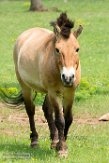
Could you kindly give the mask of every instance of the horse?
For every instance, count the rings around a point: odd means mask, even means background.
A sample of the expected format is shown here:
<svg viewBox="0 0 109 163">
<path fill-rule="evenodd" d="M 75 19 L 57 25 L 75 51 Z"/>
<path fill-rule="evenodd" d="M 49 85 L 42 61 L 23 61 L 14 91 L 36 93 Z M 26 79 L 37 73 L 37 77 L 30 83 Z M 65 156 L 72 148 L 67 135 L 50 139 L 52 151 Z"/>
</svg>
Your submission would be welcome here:
<svg viewBox="0 0 109 163">
<path fill-rule="evenodd" d="M 35 106 L 33 102 L 33 98 L 32 91 L 45 93 L 45 97 L 42 108 L 46 119 L 47 119 L 48 125 L 50 132 L 51 144 L 51 148 L 55 148 L 60 156 L 67 155 L 68 149 L 66 142 L 69 128 L 73 120 L 72 111 L 72 107 L 76 88 L 80 82 L 81 74 L 81 69 L 79 57 L 78 53 L 80 48 L 77 38 L 82 31 L 83 27 L 80 25 L 77 30 L 71 31 L 74 26 L 74 22 L 69 19 L 66 13 L 61 13 L 55 21 L 51 22 L 51 26 L 53 27 L 53 31 L 43 28 L 38 27 L 29 29 L 21 34 L 18 38 L 15 44 L 14 48 L 13 57 L 15 66 L 15 70 L 18 81 L 21 87 L 22 95 L 22 99 L 24 103 L 29 120 L 31 134 L 30 135 L 31 143 L 31 147 L 37 147 L 38 143 L 38 134 L 35 127 L 34 114 L 35 116 Z"/>
</svg>

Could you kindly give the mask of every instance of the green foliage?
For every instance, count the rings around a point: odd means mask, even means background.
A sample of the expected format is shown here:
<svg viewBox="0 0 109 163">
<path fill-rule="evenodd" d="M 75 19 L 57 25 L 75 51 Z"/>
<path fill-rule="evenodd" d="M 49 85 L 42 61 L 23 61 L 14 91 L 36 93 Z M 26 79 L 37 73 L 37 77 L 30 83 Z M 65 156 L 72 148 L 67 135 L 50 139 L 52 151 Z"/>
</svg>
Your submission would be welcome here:
<svg viewBox="0 0 109 163">
<path fill-rule="evenodd" d="M 20 91 L 15 87 L 11 87 L 7 88 L 0 88 L 0 90 L 1 90 L 8 95 L 12 95 L 12 96 L 18 93 Z"/>
<path fill-rule="evenodd" d="M 3 92 L 9 97 L 16 97 L 19 93 L 21 90 L 19 88 L 15 87 L 7 87 L 9 88 L 5 87 L 1 87 L 0 90 L 0 97 L 3 98 L 4 98 L 3 93 Z M 37 93 L 37 95 L 34 102 L 35 102 L 36 105 L 42 105 L 42 104 L 44 100 L 45 95 L 40 93 Z M 33 94 L 33 98 L 34 98 L 36 93 L 34 91 Z"/>
<path fill-rule="evenodd" d="M 107 81 L 102 82 L 104 83 L 96 82 L 94 83 L 93 79 L 92 82 L 92 83 L 88 81 L 88 80 L 87 78 L 83 78 L 81 81 L 79 88 L 77 89 L 76 96 L 76 100 L 78 101 L 83 99 L 87 99 L 92 96 L 94 95 L 107 94 L 109 93 L 109 88 L 108 84 L 109 82 Z"/>
<path fill-rule="evenodd" d="M 38 93 L 35 100 L 36 105 L 42 105 L 44 100 L 45 94 Z"/>
<path fill-rule="evenodd" d="M 103 83 L 98 82 L 94 82 L 93 78 L 92 81 L 93 82 L 89 82 L 87 78 L 82 78 L 79 86 L 76 91 L 76 95 L 75 100 L 77 101 L 89 99 L 91 97 L 95 95 L 100 95 L 109 94 L 109 83 L 108 81 L 104 81 Z M 18 94 L 20 90 L 19 87 L 14 87 L 10 86 L 12 87 L 4 87 L 0 88 L 1 89 L 9 96 L 13 97 L 17 95 Z M 42 105 L 42 104 L 44 100 L 45 94 L 39 93 L 37 93 L 37 95 L 35 99 L 35 104 L 38 105 Z M 2 96 L 1 92 L 0 95 L 1 96 Z M 34 98 L 34 95 L 33 96 Z"/>
</svg>

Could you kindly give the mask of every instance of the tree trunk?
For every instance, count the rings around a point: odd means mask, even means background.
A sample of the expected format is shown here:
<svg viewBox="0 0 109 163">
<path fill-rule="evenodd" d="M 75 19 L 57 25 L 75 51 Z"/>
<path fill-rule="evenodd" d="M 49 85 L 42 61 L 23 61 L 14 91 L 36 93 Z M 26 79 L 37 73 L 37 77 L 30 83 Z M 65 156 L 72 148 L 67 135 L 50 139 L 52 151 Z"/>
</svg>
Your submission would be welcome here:
<svg viewBox="0 0 109 163">
<path fill-rule="evenodd" d="M 45 9 L 43 5 L 41 0 L 30 0 L 31 3 L 30 8 L 31 11 L 47 11 L 47 9 Z"/>
</svg>

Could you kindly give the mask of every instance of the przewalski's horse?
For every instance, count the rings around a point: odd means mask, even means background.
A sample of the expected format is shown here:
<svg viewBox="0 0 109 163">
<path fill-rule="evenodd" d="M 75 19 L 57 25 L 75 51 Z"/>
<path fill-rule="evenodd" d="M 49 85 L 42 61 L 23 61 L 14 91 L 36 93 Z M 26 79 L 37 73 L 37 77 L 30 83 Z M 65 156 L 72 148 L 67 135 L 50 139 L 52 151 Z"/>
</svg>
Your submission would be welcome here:
<svg viewBox="0 0 109 163">
<path fill-rule="evenodd" d="M 74 27 L 74 23 L 68 19 L 66 13 L 62 13 L 56 21 L 51 23 L 54 29 L 54 33 L 46 29 L 40 28 L 33 28 L 26 31 L 20 35 L 16 42 L 14 50 L 14 59 L 16 75 L 22 89 L 22 93 L 27 114 L 28 114 L 30 126 L 31 134 L 30 136 L 31 140 L 31 147 L 37 146 L 38 138 L 38 134 L 35 127 L 34 117 L 35 111 L 35 105 L 33 104 L 32 91 L 33 89 L 37 92 L 43 92 L 46 94 L 45 99 L 43 104 L 43 108 L 44 114 L 47 120 L 50 131 L 51 145 L 52 148 L 57 148 L 59 155 L 64 155 L 67 151 L 66 139 L 67 139 L 68 130 L 72 122 L 72 106 L 74 98 L 75 89 L 79 83 L 81 74 L 80 63 L 78 54 L 79 48 L 79 44 L 77 38 L 82 31 L 82 25 L 75 31 L 71 33 L 71 29 Z"/>
</svg>

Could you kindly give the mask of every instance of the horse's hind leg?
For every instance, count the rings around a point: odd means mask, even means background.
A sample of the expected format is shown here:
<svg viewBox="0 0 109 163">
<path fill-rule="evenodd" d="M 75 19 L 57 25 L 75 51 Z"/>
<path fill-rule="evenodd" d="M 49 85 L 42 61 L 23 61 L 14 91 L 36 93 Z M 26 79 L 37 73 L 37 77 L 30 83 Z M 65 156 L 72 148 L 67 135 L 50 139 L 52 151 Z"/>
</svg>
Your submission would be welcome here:
<svg viewBox="0 0 109 163">
<path fill-rule="evenodd" d="M 24 84 L 21 80 L 19 76 L 17 76 L 17 77 L 22 88 L 22 92 L 24 100 L 24 102 L 26 110 L 29 120 L 31 133 L 30 135 L 31 143 L 31 147 L 33 147 L 37 146 L 38 137 L 38 133 L 36 131 L 34 118 L 35 112 L 35 105 L 33 103 L 32 94 L 32 90 Z"/>
<path fill-rule="evenodd" d="M 31 89 L 27 87 L 23 87 L 22 91 L 24 99 L 25 106 L 27 114 L 28 114 L 30 126 L 31 134 L 30 133 L 31 144 L 32 148 L 33 147 L 37 146 L 38 137 L 38 133 L 36 131 L 34 118 L 35 112 L 35 105 L 34 105 L 32 100 L 32 96 L 31 93 L 32 95 Z"/>
<path fill-rule="evenodd" d="M 58 141 L 58 132 L 56 127 L 55 124 L 53 117 L 53 108 L 51 107 L 50 106 L 49 100 L 47 95 L 46 94 L 42 108 L 44 112 L 44 115 L 47 120 L 50 132 L 50 137 L 52 141 L 51 146 L 51 148 L 55 148 Z"/>
<path fill-rule="evenodd" d="M 20 76 L 18 72 L 17 67 L 15 67 L 16 73 L 17 78 L 22 89 L 23 99 L 24 97 L 24 102 L 27 114 L 29 118 L 30 128 L 31 132 L 30 136 L 31 142 L 31 146 L 33 147 L 37 146 L 38 137 L 38 133 L 36 131 L 34 118 L 35 112 L 35 105 L 33 104 L 32 91 L 29 87 L 25 85 L 25 84 L 20 77 Z"/>
</svg>

